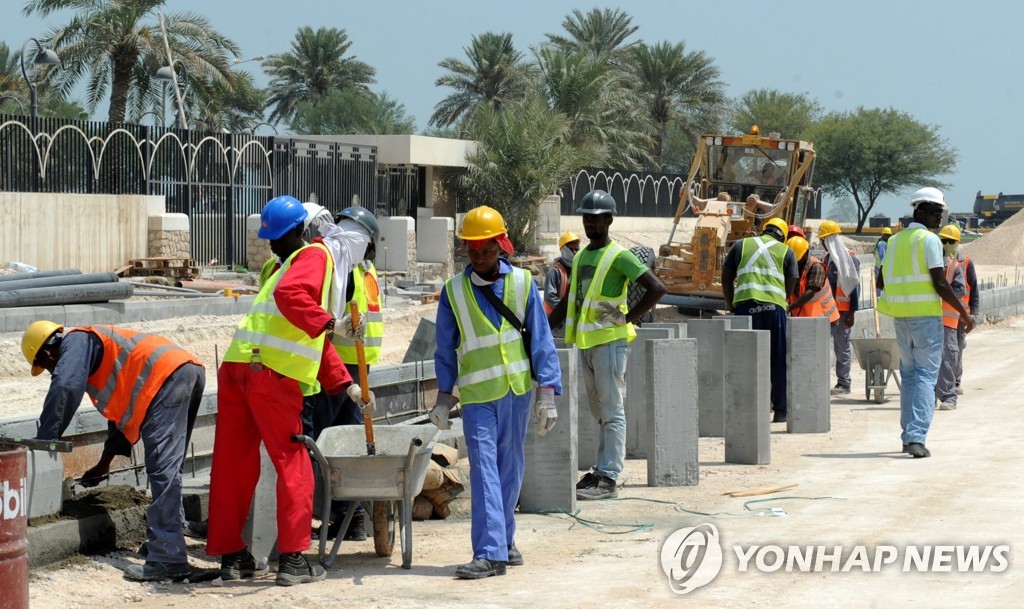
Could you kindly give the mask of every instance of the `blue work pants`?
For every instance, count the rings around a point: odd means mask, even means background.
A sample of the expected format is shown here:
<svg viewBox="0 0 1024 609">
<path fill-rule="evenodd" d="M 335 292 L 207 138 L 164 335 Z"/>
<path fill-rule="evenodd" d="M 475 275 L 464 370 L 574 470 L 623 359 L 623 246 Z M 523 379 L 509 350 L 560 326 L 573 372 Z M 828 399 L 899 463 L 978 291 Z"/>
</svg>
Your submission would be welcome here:
<svg viewBox="0 0 1024 609">
<path fill-rule="evenodd" d="M 935 386 L 942 358 L 942 349 L 944 333 L 940 316 L 894 318 L 896 337 L 900 352 L 901 397 L 901 439 L 904 444 L 915 443 L 924 444 L 934 414 L 935 398 Z"/>
</svg>

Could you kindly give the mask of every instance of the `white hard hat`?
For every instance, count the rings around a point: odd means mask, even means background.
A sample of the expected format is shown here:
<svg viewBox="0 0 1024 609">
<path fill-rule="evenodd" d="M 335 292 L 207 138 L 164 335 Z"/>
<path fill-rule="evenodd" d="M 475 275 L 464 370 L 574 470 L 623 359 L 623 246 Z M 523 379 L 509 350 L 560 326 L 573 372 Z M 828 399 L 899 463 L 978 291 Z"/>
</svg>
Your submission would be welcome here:
<svg viewBox="0 0 1024 609">
<path fill-rule="evenodd" d="M 914 192 L 911 199 L 911 208 L 915 210 L 920 203 L 931 203 L 939 205 L 944 209 L 947 207 L 943 194 L 939 189 L 932 187 L 924 187 Z"/>
<path fill-rule="evenodd" d="M 329 223 L 333 223 L 333 217 L 330 211 L 316 203 L 305 202 L 301 204 L 307 210 L 307 215 L 304 221 L 305 238 L 308 240 L 313 238 L 319 236 L 319 227 L 324 224 Z"/>
</svg>

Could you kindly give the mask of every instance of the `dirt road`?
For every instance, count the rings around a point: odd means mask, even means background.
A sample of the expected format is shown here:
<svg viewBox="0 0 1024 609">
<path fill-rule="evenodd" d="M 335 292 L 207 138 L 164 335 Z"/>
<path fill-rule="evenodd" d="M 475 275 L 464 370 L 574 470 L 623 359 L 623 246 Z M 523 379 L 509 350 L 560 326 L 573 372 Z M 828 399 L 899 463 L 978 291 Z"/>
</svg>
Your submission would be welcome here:
<svg viewBox="0 0 1024 609">
<path fill-rule="evenodd" d="M 891 385 L 892 400 L 878 406 L 857 397 L 833 401 L 832 433 L 798 436 L 781 433 L 782 425 L 774 425 L 771 466 L 724 465 L 721 440 L 700 440 L 701 480 L 697 488 L 647 488 L 644 461 L 629 461 L 627 482 L 618 500 L 580 505 L 579 517 L 598 522 L 651 526 L 635 533 L 618 526 L 601 533 L 564 516 L 520 515 L 517 540 L 527 564 L 510 569 L 507 576 L 472 582 L 452 579 L 454 566 L 470 559 L 469 524 L 466 520 L 416 522 L 413 570 L 402 571 L 398 554 L 390 560 L 374 556 L 371 544 L 345 544 L 327 582 L 290 589 L 274 587 L 272 578 L 238 585 L 134 584 L 124 581 L 116 567 L 141 560 L 135 553 L 122 552 L 35 574 L 31 586 L 32 603 L 38 607 L 175 607 L 190 608 L 393 607 L 413 609 L 467 607 L 881 607 L 1019 607 L 1024 584 L 1019 562 L 1024 530 L 1018 507 L 1023 496 L 1019 437 L 1024 437 L 1024 421 L 1018 409 L 1024 386 L 1020 373 L 1020 346 L 1024 333 L 1024 320 L 1015 320 L 972 333 L 966 356 L 965 392 L 958 410 L 937 412 L 928 441 L 934 457 L 915 461 L 899 453 L 898 395 Z M 881 572 L 865 572 L 856 562 L 851 572 L 759 572 L 752 557 L 748 572 L 740 572 L 734 544 L 747 553 L 749 546 L 843 546 L 842 565 L 857 546 L 892 546 L 901 559 Z M 662 543 L 675 529 L 711 522 L 720 532 L 725 558 L 719 576 L 709 584 L 681 597 L 670 590 L 659 560 Z M 951 572 L 901 572 L 907 545 L 1010 545 L 1006 572 L 957 573 L 955 557 Z M 750 505 L 752 511 L 781 508 L 785 516 L 756 516 L 744 509 L 744 499 L 726 498 L 722 492 L 776 486 L 797 482 L 800 486 L 769 501 Z M 211 567 L 198 544 L 193 547 L 193 564 Z M 718 514 L 710 517 L 684 512 L 677 508 Z M 772 564 L 770 552 L 761 563 Z"/>
</svg>

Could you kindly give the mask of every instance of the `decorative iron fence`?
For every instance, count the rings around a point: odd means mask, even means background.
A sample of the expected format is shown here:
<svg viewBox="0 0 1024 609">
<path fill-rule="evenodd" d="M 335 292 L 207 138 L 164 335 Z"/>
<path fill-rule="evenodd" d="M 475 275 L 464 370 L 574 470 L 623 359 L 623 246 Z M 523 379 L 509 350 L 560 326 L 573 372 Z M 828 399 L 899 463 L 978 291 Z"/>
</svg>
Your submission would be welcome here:
<svg viewBox="0 0 1024 609">
<path fill-rule="evenodd" d="M 566 215 L 573 215 L 585 195 L 592 190 L 599 189 L 609 192 L 615 199 L 618 204 L 618 214 L 623 216 L 642 217 L 673 217 L 678 204 L 678 196 L 686 178 L 682 175 L 638 172 L 624 170 L 593 168 L 582 168 L 560 189 L 561 201 L 561 214 Z"/>
</svg>

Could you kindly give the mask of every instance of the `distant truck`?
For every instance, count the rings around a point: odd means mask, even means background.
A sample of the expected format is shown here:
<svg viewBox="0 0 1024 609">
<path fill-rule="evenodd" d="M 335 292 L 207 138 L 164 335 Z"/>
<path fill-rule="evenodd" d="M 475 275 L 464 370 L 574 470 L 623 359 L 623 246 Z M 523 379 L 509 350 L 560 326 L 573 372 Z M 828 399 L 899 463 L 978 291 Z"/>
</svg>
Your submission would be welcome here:
<svg viewBox="0 0 1024 609">
<path fill-rule="evenodd" d="M 995 195 L 983 195 L 979 190 L 975 199 L 973 211 L 975 215 L 979 220 L 982 228 L 994 228 L 1024 208 L 1024 194 L 1007 195 L 1002 193 Z"/>
</svg>

